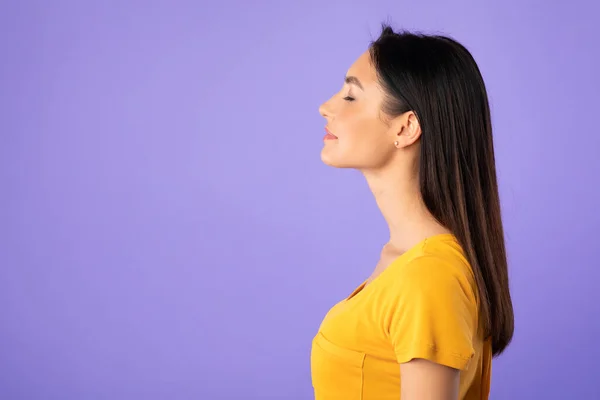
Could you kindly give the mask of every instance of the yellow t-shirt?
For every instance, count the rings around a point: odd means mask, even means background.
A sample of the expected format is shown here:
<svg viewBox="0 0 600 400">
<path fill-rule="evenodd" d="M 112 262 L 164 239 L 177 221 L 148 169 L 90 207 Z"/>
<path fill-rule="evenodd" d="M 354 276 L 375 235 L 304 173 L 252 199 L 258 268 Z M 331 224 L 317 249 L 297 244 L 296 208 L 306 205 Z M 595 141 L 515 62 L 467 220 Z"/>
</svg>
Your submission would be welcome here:
<svg viewBox="0 0 600 400">
<path fill-rule="evenodd" d="M 399 364 L 415 358 L 422 358 L 461 370 L 459 400 L 481 400 L 489 397 L 492 352 L 490 340 L 484 340 L 478 313 L 478 298 L 473 273 L 460 245 L 453 235 L 443 234 L 428 238 L 399 257 L 368 285 L 362 284 L 346 299 L 337 304 L 327 313 L 312 344 L 311 361 L 312 379 L 316 400 L 374 400 L 399 399 L 401 383 Z"/>
</svg>

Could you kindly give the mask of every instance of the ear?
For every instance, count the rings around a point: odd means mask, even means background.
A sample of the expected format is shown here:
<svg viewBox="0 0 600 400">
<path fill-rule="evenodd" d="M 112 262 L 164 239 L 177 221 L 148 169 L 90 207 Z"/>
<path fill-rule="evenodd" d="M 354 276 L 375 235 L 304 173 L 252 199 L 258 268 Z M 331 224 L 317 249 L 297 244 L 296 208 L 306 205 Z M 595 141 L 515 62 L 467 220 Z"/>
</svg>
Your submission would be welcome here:
<svg viewBox="0 0 600 400">
<path fill-rule="evenodd" d="M 390 131 L 395 147 L 400 148 L 408 147 L 417 141 L 421 135 L 421 129 L 419 121 L 414 111 L 408 111 L 403 114 L 393 119 L 390 123 Z"/>
</svg>

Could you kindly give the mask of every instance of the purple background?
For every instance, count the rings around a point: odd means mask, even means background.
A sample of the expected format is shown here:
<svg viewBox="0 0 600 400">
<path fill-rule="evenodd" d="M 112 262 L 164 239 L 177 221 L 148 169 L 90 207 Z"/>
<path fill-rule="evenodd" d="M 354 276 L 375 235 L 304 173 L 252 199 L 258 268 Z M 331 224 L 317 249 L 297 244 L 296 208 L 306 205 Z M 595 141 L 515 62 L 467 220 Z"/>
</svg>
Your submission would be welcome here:
<svg viewBox="0 0 600 400">
<path fill-rule="evenodd" d="M 150 399 L 312 399 L 309 365 L 310 342 L 325 312 L 370 273 L 388 232 L 361 174 L 327 168 L 320 161 L 324 121 L 317 112 L 318 105 L 339 88 L 347 68 L 379 32 L 380 22 L 388 20 L 398 27 L 451 34 L 469 47 L 478 60 L 490 93 L 516 318 L 515 342 L 494 364 L 491 399 L 600 399 L 600 346 L 599 250 L 600 214 L 598 136 L 598 6 L 581 1 L 500 1 L 334 1 L 3 1 L 0 10 L 0 399 Z"/>
</svg>

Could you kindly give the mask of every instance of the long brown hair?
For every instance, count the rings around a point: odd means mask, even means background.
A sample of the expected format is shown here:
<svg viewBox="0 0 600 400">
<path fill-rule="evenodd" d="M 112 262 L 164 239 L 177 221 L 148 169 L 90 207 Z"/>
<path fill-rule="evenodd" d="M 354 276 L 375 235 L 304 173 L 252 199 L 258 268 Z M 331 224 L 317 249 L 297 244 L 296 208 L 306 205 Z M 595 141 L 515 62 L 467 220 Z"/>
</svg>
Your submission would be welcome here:
<svg viewBox="0 0 600 400">
<path fill-rule="evenodd" d="M 462 45 L 449 37 L 403 32 L 395 33 L 391 27 L 384 25 L 380 37 L 370 45 L 370 54 L 386 96 L 382 111 L 390 116 L 397 116 L 411 110 L 416 114 L 422 128 L 419 174 L 421 195 L 430 212 L 458 238 L 472 267 L 478 289 L 481 316 L 485 324 L 486 337 L 491 337 L 493 353 L 496 357 L 506 348 L 512 339 L 514 328 L 514 316 L 509 287 L 507 261 L 497 181 L 490 112 L 486 88 L 478 66 L 469 51 Z"/>
</svg>

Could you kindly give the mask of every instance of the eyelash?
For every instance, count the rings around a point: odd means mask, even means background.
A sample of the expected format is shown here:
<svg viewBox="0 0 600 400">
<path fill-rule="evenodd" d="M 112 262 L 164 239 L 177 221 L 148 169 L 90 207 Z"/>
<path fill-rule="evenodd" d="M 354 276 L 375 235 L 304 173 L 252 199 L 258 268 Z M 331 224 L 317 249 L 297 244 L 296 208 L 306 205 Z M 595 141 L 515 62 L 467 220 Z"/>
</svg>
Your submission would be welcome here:
<svg viewBox="0 0 600 400">
<path fill-rule="evenodd" d="M 344 96 L 343 100 L 348 101 L 350 102 L 355 100 L 355 99 L 349 96 L 345 97 Z"/>
</svg>

